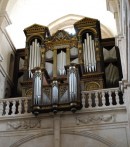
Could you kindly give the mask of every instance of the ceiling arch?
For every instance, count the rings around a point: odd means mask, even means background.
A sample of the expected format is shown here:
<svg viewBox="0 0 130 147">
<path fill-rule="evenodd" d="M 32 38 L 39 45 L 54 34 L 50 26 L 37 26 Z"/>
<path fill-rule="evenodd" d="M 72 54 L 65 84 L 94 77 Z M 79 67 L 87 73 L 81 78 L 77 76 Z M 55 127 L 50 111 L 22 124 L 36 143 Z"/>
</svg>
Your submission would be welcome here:
<svg viewBox="0 0 130 147">
<path fill-rule="evenodd" d="M 114 16 L 111 12 L 107 11 L 106 4 L 106 0 L 54 0 L 56 1 L 49 0 L 45 1 L 41 0 L 36 1 L 34 0 L 27 0 L 29 1 L 21 0 L 9 0 L 6 10 L 13 24 L 7 27 L 7 31 L 10 37 L 16 48 L 21 48 L 25 47 L 25 37 L 23 32 L 24 28 L 25 28 L 35 23 L 43 25 L 48 26 L 50 30 L 52 33 L 56 31 L 56 29 L 61 29 L 67 26 L 72 26 L 75 21 L 79 20 L 84 17 L 88 17 L 92 18 L 97 19 L 101 22 L 102 34 L 102 36 L 109 36 L 109 37 L 118 35 L 117 34 L 116 27 L 115 19 L 114 21 Z"/>
<path fill-rule="evenodd" d="M 69 14 L 69 15 L 64 16 L 56 20 L 48 25 L 49 29 L 51 33 L 52 34 L 53 34 L 58 30 L 64 29 L 68 27 L 72 27 L 74 23 L 85 17 L 86 16 L 82 16 L 73 14 Z M 114 37 L 114 34 L 107 28 L 102 24 L 101 23 L 101 28 L 102 38 L 105 38 Z"/>
</svg>

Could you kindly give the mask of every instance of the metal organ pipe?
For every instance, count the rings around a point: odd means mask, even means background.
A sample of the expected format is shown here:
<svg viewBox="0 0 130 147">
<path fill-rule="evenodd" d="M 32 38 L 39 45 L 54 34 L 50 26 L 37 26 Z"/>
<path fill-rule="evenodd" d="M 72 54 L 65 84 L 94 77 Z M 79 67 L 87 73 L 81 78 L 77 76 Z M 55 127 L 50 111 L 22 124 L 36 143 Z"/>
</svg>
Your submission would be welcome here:
<svg viewBox="0 0 130 147">
<path fill-rule="evenodd" d="M 38 42 L 37 43 L 37 39 L 35 39 L 34 43 L 33 41 L 31 46 L 30 44 L 30 49 L 29 64 L 29 77 L 33 77 L 32 76 L 31 70 L 35 68 L 36 67 L 40 67 L 41 61 L 41 57 L 40 46 Z"/>
<path fill-rule="evenodd" d="M 96 64 L 95 51 L 94 40 L 93 40 L 91 35 L 88 34 L 90 33 L 86 33 L 86 38 L 84 39 L 83 48 L 83 53 L 84 61 L 85 73 L 87 71 L 92 72 L 96 71 Z"/>
<path fill-rule="evenodd" d="M 90 44 L 90 55 L 91 63 L 91 67 L 92 71 L 94 71 L 94 67 L 93 58 L 94 55 L 92 49 L 92 36 L 91 35 L 89 36 L 90 40 L 89 38 Z"/>
<path fill-rule="evenodd" d="M 40 105 L 41 101 L 41 89 L 42 81 L 41 76 L 41 72 L 39 69 L 38 71 L 36 70 L 33 75 L 34 86 L 33 84 L 34 88 L 32 89 L 34 90 L 33 95 L 34 105 Z"/>
<path fill-rule="evenodd" d="M 89 69 L 89 67 L 88 62 L 89 64 L 88 57 L 88 52 L 87 39 L 85 39 L 85 55 L 86 65 L 87 73 Z"/>
<path fill-rule="evenodd" d="M 76 97 L 77 99 L 77 79 L 75 70 L 76 70 L 75 66 L 71 66 L 70 68 L 69 66 L 69 89 L 70 101 L 74 101 L 75 99 Z"/>
<path fill-rule="evenodd" d="M 30 46 L 30 51 L 29 64 L 29 79 L 31 76 L 31 70 L 32 58 L 32 46 Z"/>
<path fill-rule="evenodd" d="M 93 59 L 95 71 L 96 71 L 96 64 L 95 51 L 94 40 L 92 40 L 92 45 L 93 55 Z"/>
<path fill-rule="evenodd" d="M 90 73 L 91 71 L 91 60 L 90 47 L 90 40 L 88 32 L 86 36 L 87 38 L 87 42 L 88 52 L 88 56 L 89 68 Z"/>
</svg>

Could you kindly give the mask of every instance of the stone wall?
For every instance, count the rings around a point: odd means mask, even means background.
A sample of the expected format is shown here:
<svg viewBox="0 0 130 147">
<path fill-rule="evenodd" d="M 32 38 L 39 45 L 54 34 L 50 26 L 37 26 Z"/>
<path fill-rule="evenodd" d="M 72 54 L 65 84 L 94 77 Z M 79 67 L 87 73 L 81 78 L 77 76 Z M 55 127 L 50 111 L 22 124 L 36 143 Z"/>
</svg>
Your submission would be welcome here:
<svg viewBox="0 0 130 147">
<path fill-rule="evenodd" d="M 0 144 L 4 147 L 36 147 L 34 146 L 41 147 L 87 147 L 127 147 L 129 146 L 128 137 L 129 139 L 128 128 L 128 123 L 126 111 L 125 106 L 121 106 L 110 110 L 106 108 L 107 109 L 96 111 L 85 111 L 81 110 L 75 113 L 67 112 L 59 112 L 56 114 L 51 113 L 47 114 L 43 114 L 36 117 L 32 114 L 26 114 L 13 117 L 14 116 L 8 117 L 0 117 Z"/>
<path fill-rule="evenodd" d="M 15 52 L 15 48 L 12 43 L 6 31 L 6 27 L 11 24 L 10 20 L 7 13 L 5 12 L 7 11 L 1 11 L 0 14 L 0 22 L 3 22 L 1 23 L 0 24 L 0 41 L 1 39 L 0 48 L 0 94 L 1 92 L 0 98 L 6 98 L 11 96 L 11 90 L 13 86 L 13 68 L 15 56 L 14 57 Z"/>
</svg>

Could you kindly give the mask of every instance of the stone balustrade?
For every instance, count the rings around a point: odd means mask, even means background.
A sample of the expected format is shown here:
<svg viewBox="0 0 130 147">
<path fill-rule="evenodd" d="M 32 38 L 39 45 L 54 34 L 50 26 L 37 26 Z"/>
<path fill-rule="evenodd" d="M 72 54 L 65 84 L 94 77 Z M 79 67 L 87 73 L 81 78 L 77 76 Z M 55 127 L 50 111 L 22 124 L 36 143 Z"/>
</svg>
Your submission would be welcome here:
<svg viewBox="0 0 130 147">
<path fill-rule="evenodd" d="M 112 88 L 110 89 L 105 89 L 89 91 L 83 91 L 81 92 L 82 96 L 82 110 L 94 109 L 95 108 L 100 108 L 115 107 L 120 106 L 125 104 L 125 99 L 124 101 L 123 95 L 121 91 L 119 91 L 119 88 Z M 32 113 L 31 112 L 31 98 L 27 97 L 20 97 L 16 98 L 12 98 L 4 99 L 0 99 L 0 117 L 7 116 L 18 116 L 28 114 Z"/>
<path fill-rule="evenodd" d="M 0 99 L 0 117 L 3 116 L 19 115 L 21 115 L 31 113 L 31 98 L 29 97 L 19 97 L 17 98 L 12 98 L 4 99 Z"/>
<path fill-rule="evenodd" d="M 126 104 L 125 103 L 125 99 L 124 101 L 123 93 L 118 89 L 120 88 L 110 88 L 108 89 L 104 89 L 89 91 L 82 91 L 82 102 L 83 108 L 91 108 L 106 107 L 112 107 L 110 106 L 114 107 L 114 106 L 116 107 L 122 105 Z"/>
</svg>

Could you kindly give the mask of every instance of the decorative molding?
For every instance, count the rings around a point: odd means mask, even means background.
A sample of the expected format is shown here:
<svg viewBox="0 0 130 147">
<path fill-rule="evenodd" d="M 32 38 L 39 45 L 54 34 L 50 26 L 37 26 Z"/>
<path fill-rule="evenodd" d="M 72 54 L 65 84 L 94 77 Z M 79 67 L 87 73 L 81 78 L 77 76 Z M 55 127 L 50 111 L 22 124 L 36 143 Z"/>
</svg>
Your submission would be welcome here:
<svg viewBox="0 0 130 147">
<path fill-rule="evenodd" d="M 80 123 L 89 124 L 94 123 L 109 122 L 115 122 L 115 115 L 113 114 L 108 114 L 110 115 L 104 114 L 106 115 L 88 115 L 86 118 L 82 117 L 84 118 L 79 117 L 75 117 L 76 121 L 76 124 L 79 125 Z"/>
<path fill-rule="evenodd" d="M 33 119 L 27 119 L 25 120 L 20 120 L 12 122 L 7 122 L 7 124 L 9 128 L 8 127 L 9 131 L 11 129 L 17 130 L 22 129 L 28 129 L 37 128 L 41 128 L 41 121 L 42 120 L 38 119 L 33 120 L 35 119 L 31 120 Z"/>
<path fill-rule="evenodd" d="M 49 130 L 47 131 L 44 130 L 44 132 L 37 134 L 30 135 L 23 138 L 17 141 L 11 145 L 9 146 L 12 147 L 17 147 L 27 142 L 36 138 L 38 138 L 43 136 L 47 136 L 50 135 L 48 136 L 53 135 L 53 132 Z"/>
<path fill-rule="evenodd" d="M 2 62 L 4 58 L 3 57 L 0 53 L 0 62 Z"/>
<path fill-rule="evenodd" d="M 5 28 L 0 27 L 0 29 L 5 36 L 5 37 L 7 40 L 11 48 L 14 53 L 16 52 L 16 49 L 7 31 Z"/>
<path fill-rule="evenodd" d="M 0 63 L 0 72 L 4 75 L 2 76 L 6 77 L 7 81 L 12 88 L 14 85 L 14 84 L 11 79 L 11 78 L 8 74 L 4 69 L 2 65 Z"/>
<path fill-rule="evenodd" d="M 0 11 L 0 17 L 4 17 L 6 19 L 7 25 L 7 26 L 11 24 L 12 24 L 8 14 L 7 11 Z M 5 25 L 5 27 L 6 27 L 6 26 Z"/>
<path fill-rule="evenodd" d="M 83 131 L 69 130 L 62 130 L 61 133 L 64 134 L 76 135 L 83 136 L 87 138 L 87 137 L 93 139 L 93 140 L 97 140 L 97 141 L 101 142 L 107 146 L 112 147 L 116 147 L 116 144 L 118 144 L 112 141 L 107 139 L 108 138 L 102 137 L 99 135 L 93 133 L 89 131 L 85 131 L 87 130 Z"/>
</svg>

